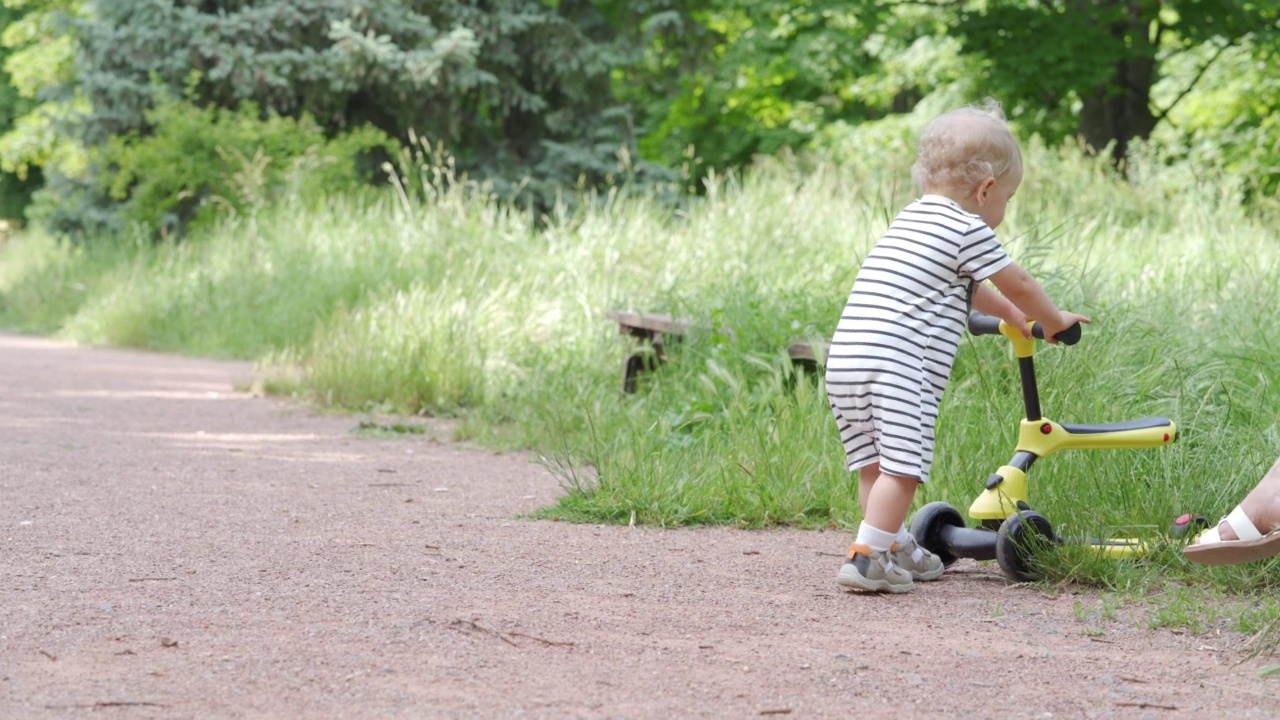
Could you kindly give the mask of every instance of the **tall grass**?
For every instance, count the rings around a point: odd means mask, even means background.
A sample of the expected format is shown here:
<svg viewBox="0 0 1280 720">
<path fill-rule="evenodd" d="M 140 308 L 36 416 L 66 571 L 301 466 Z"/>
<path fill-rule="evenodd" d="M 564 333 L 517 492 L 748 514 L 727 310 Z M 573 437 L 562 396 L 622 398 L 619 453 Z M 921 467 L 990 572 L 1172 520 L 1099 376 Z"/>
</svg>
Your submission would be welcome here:
<svg viewBox="0 0 1280 720">
<path fill-rule="evenodd" d="M 81 341 L 255 359 L 280 388 L 344 410 L 455 416 L 465 436 L 497 446 L 531 448 L 564 480 L 564 497 L 542 515 L 605 522 L 853 527 L 860 515 L 820 379 L 798 372 L 784 352 L 793 339 L 823 340 L 831 333 L 861 258 L 910 194 L 902 156 L 855 162 L 767 162 L 747 175 L 712 177 L 703 197 L 680 206 L 621 190 L 541 218 L 500 206 L 482 188 L 452 175 L 446 161 L 423 152 L 402 165 L 392 192 L 349 198 L 294 198 L 177 244 L 123 238 L 69 246 L 32 233 L 0 251 L 0 323 Z M 1028 147 L 1028 175 L 1001 230 L 1010 252 L 1038 275 L 1061 305 L 1094 317 L 1079 346 L 1045 347 L 1037 357 L 1045 414 L 1062 422 L 1110 422 L 1159 413 L 1178 421 L 1184 436 L 1168 449 L 1063 453 L 1032 469 L 1032 504 L 1067 535 L 1139 535 L 1152 541 L 1156 561 L 1136 564 L 1098 562 L 1087 550 L 1069 548 L 1048 562 L 1050 575 L 1122 588 L 1170 576 L 1237 589 L 1275 585 L 1276 562 L 1229 570 L 1188 566 L 1162 532 L 1182 512 L 1222 515 L 1244 495 L 1280 451 L 1277 417 L 1280 365 L 1280 250 L 1266 218 L 1250 217 L 1231 199 L 1231 185 L 1178 169 L 1133 166 L 1128 184 L 1075 152 Z M 918 501 L 945 500 L 964 510 L 992 471 L 1009 459 L 1022 409 L 1015 363 L 1000 338 L 966 338 L 944 403 L 934 474 Z M 620 394 L 621 365 L 634 348 L 604 316 L 612 308 L 673 313 L 704 324 L 671 349 L 672 362 L 643 377 L 639 393 Z"/>
</svg>

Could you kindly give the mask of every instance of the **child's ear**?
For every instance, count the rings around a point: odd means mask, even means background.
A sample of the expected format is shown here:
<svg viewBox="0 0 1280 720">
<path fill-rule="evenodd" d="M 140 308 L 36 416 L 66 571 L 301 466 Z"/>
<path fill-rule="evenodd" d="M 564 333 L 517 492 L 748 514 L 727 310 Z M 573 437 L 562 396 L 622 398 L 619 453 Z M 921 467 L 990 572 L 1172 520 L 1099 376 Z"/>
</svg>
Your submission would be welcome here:
<svg viewBox="0 0 1280 720">
<path fill-rule="evenodd" d="M 996 183 L 995 178 L 990 177 L 980 182 L 975 191 L 975 199 L 979 206 L 983 205 L 990 194 Z"/>
</svg>

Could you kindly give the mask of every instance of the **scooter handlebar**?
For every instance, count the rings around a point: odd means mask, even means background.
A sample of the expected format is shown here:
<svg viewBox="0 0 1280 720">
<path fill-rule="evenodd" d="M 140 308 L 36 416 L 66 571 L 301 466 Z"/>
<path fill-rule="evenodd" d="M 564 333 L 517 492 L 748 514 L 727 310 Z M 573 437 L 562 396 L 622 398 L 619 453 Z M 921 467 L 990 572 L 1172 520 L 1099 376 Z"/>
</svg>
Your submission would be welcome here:
<svg viewBox="0 0 1280 720">
<path fill-rule="evenodd" d="M 968 324 L 969 333 L 976 336 L 981 335 L 1000 334 L 1000 326 L 1003 321 L 999 318 L 975 311 L 969 315 Z M 1066 345 L 1074 345 L 1080 341 L 1082 333 L 1080 323 L 1075 323 L 1057 334 L 1054 338 L 1059 342 Z M 1035 338 L 1044 339 L 1044 330 L 1039 322 L 1033 322 L 1032 327 L 1032 333 Z"/>
</svg>

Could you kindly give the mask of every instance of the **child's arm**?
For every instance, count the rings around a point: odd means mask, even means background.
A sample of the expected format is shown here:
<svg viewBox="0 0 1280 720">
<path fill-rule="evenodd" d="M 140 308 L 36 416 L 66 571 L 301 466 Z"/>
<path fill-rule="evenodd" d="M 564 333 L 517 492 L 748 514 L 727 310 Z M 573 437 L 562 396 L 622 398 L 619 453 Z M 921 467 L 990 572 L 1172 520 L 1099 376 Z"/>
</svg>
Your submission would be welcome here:
<svg viewBox="0 0 1280 720">
<path fill-rule="evenodd" d="M 1005 297 L 984 283 L 976 283 L 972 303 L 974 310 L 999 318 L 1014 327 L 1019 328 L 1025 337 L 1030 338 L 1031 334 L 1026 314 Z"/>
<path fill-rule="evenodd" d="M 1016 263 L 1011 263 L 992 275 L 990 279 L 1004 297 L 1031 319 L 1039 321 L 1044 329 L 1045 338 L 1052 342 L 1055 335 L 1077 322 L 1089 323 L 1089 318 L 1073 313 L 1060 311 L 1046 293 L 1040 283 L 1033 278 L 1028 272 Z M 978 300 L 975 293 L 975 307 Z"/>
</svg>

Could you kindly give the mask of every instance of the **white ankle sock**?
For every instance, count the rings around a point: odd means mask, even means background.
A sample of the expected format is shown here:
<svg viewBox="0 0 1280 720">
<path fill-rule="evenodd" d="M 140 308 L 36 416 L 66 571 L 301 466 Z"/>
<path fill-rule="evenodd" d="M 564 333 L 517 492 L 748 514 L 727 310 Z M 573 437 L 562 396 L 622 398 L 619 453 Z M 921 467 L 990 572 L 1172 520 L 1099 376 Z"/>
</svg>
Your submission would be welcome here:
<svg viewBox="0 0 1280 720">
<path fill-rule="evenodd" d="M 874 527 L 864 521 L 860 523 L 855 542 L 870 547 L 873 551 L 886 552 L 896 541 L 897 535 L 893 532 L 887 532 Z"/>
<path fill-rule="evenodd" d="M 911 541 L 912 537 L 904 524 L 897 532 L 896 543 L 900 545 L 904 545 Z"/>
</svg>

